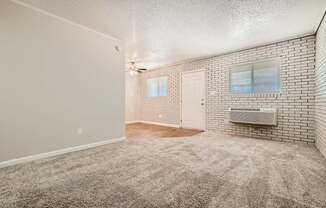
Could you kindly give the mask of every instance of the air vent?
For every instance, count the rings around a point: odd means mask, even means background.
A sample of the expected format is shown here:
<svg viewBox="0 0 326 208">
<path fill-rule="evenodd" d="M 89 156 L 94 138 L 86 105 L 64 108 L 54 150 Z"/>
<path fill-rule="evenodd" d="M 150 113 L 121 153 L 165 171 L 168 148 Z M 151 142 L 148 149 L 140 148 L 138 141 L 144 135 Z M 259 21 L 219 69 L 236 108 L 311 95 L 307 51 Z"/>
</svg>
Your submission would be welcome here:
<svg viewBox="0 0 326 208">
<path fill-rule="evenodd" d="M 273 108 L 256 108 L 258 109 L 250 108 L 230 108 L 229 111 L 230 117 L 230 121 L 234 123 L 240 123 L 258 125 L 267 125 L 276 126 L 277 124 L 277 109 Z"/>
</svg>

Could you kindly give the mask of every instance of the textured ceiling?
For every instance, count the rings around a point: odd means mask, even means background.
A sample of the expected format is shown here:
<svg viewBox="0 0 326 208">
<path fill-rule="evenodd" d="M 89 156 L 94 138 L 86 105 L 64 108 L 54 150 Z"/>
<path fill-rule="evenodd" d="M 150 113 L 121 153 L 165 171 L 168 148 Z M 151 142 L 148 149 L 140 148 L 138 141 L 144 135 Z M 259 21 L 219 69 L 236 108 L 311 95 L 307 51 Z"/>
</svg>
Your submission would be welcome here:
<svg viewBox="0 0 326 208">
<path fill-rule="evenodd" d="M 126 61 L 136 61 L 138 66 L 152 68 L 168 65 L 190 59 L 214 55 L 299 36 L 314 33 L 325 7 L 326 0 L 18 0 L 99 31 L 124 40 L 126 45 Z"/>
</svg>

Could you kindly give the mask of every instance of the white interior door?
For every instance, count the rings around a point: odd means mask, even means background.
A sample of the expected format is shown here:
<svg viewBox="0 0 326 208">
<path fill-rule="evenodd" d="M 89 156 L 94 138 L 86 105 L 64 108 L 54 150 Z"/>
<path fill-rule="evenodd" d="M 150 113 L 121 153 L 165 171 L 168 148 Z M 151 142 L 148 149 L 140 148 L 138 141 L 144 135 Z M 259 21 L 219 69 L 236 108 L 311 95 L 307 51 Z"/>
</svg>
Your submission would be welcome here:
<svg viewBox="0 0 326 208">
<path fill-rule="evenodd" d="M 196 72 L 186 72 L 182 73 L 181 80 L 181 121 L 181 126 L 184 128 L 189 128 L 205 130 L 206 126 L 206 107 L 205 102 L 206 96 L 205 71 L 200 71 Z"/>
</svg>

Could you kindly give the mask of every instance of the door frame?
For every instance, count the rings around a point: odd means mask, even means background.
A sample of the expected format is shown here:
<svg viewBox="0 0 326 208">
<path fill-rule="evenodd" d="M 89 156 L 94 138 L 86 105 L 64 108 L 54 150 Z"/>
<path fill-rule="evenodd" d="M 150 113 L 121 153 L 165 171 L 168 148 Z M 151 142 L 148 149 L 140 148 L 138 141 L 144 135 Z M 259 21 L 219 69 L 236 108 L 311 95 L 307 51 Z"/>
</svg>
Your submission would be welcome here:
<svg viewBox="0 0 326 208">
<path fill-rule="evenodd" d="M 205 109 L 204 118 L 205 116 L 204 129 L 202 130 L 206 131 L 207 129 L 207 70 L 204 68 L 200 68 L 202 69 L 195 70 L 183 71 L 179 73 L 180 81 L 179 79 L 180 97 L 179 102 L 180 112 L 180 116 L 179 114 L 180 119 L 179 120 L 179 125 L 181 129 L 182 127 L 182 76 L 185 74 L 200 72 L 204 72 L 205 76 L 204 82 L 205 90 L 205 103 L 204 107 Z"/>
</svg>

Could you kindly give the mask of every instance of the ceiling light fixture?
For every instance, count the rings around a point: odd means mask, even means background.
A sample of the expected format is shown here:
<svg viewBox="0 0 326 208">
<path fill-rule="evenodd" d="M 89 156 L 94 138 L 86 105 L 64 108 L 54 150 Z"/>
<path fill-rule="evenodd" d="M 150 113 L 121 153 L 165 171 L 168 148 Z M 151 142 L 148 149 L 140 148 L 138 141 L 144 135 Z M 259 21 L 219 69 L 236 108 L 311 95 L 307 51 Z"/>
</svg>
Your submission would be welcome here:
<svg viewBox="0 0 326 208">
<path fill-rule="evenodd" d="M 141 73 L 147 70 L 148 69 L 142 68 L 140 68 L 136 67 L 135 62 L 130 62 L 129 64 L 128 71 L 131 76 L 136 75 L 139 73 Z"/>
</svg>

